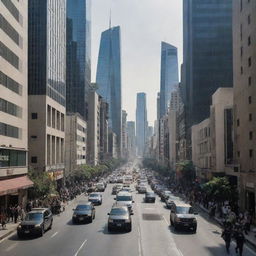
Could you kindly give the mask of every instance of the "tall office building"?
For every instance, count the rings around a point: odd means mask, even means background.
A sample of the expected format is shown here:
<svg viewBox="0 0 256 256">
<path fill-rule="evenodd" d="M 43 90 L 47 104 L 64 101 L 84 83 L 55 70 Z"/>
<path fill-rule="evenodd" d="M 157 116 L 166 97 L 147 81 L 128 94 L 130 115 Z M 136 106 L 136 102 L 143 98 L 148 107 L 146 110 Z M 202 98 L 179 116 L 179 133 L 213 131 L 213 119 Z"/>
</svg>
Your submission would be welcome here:
<svg viewBox="0 0 256 256">
<path fill-rule="evenodd" d="M 88 116 L 88 91 L 90 86 L 91 80 L 91 0 L 67 0 L 67 46 L 66 67 L 67 65 L 66 74 L 67 79 L 66 82 L 66 106 L 67 112 L 71 112 L 75 113 L 77 112 L 82 115 L 85 120 Z"/>
<path fill-rule="evenodd" d="M 27 188 L 33 184 L 26 175 L 28 170 L 27 157 L 28 144 L 27 143 L 27 102 L 28 98 L 27 91 L 27 24 L 28 20 L 27 13 L 27 1 L 0 1 L 0 171 L 0 208 L 6 209 L 8 205 L 20 204 L 24 206 L 26 202 Z"/>
<path fill-rule="evenodd" d="M 183 34 L 184 46 L 183 55 L 184 61 L 183 66 L 184 78 L 182 84 L 183 88 L 182 90 L 185 94 L 185 106 L 188 113 L 188 128 L 192 125 L 200 122 L 208 117 L 211 103 L 211 97 L 218 87 L 233 87 L 232 62 L 232 0 L 183 0 Z"/>
<path fill-rule="evenodd" d="M 160 117 L 164 116 L 167 113 L 171 97 L 171 93 L 179 83 L 178 66 L 177 48 L 165 42 L 161 42 L 161 75 L 160 96 Z"/>
<path fill-rule="evenodd" d="M 136 143 L 135 126 L 135 122 L 133 121 L 128 121 L 127 124 L 127 140 L 128 154 L 128 158 L 133 160 L 136 155 Z"/>
<path fill-rule="evenodd" d="M 255 142 L 256 130 L 256 93 L 255 89 L 256 81 L 256 36 L 255 38 L 256 24 L 255 16 L 256 10 L 256 1 L 233 1 L 233 35 L 234 73 L 234 154 L 235 162 L 237 165 L 236 170 L 239 174 L 240 194 L 240 207 L 249 211 L 255 217 L 256 193 L 256 176 L 255 172 L 256 164 L 256 146 Z"/>
<path fill-rule="evenodd" d="M 61 181 L 64 171 L 64 151 L 66 100 L 66 0 L 47 0 L 43 1 L 39 0 L 29 0 L 29 19 L 28 34 L 29 38 L 28 43 L 28 66 L 29 106 L 28 111 L 29 115 L 28 119 L 29 127 L 29 165 L 34 169 L 38 171 L 47 171 L 56 181 Z"/>
<path fill-rule="evenodd" d="M 157 120 L 161 119 L 160 118 L 160 92 L 158 92 L 157 95 Z"/>
<path fill-rule="evenodd" d="M 96 79 L 96 81 L 98 88 L 98 94 L 102 96 L 105 101 L 109 104 L 109 125 L 111 129 L 117 136 L 117 142 L 120 154 L 121 146 L 121 124 L 122 110 L 121 87 L 121 69 L 120 28 L 121 27 L 117 26 L 107 30 L 102 33 L 101 38 L 98 60 Z"/>
<path fill-rule="evenodd" d="M 141 157 L 144 155 L 145 146 L 147 134 L 147 126 L 148 128 L 147 117 L 146 98 L 146 94 L 144 93 L 137 93 L 137 98 L 136 117 L 136 139 L 137 151 L 137 155 Z"/>
</svg>

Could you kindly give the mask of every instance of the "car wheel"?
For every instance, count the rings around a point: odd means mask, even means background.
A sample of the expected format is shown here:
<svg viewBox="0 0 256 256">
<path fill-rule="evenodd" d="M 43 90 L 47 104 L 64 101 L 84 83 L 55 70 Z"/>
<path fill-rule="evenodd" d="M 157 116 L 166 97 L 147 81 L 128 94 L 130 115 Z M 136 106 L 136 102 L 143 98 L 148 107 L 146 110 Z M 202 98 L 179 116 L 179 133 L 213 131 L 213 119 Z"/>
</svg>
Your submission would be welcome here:
<svg viewBox="0 0 256 256">
<path fill-rule="evenodd" d="M 93 219 L 95 219 L 96 215 L 94 212 Z"/>
<path fill-rule="evenodd" d="M 44 226 L 41 227 L 40 236 L 42 237 L 44 234 Z"/>
<path fill-rule="evenodd" d="M 92 215 L 89 219 L 89 223 L 92 223 L 93 221 L 93 217 Z"/>
<path fill-rule="evenodd" d="M 127 227 L 127 232 L 131 232 L 132 230 L 132 225 L 131 225 Z"/>
<path fill-rule="evenodd" d="M 197 231 L 197 228 L 194 228 L 193 231 L 194 235 Z"/>
</svg>

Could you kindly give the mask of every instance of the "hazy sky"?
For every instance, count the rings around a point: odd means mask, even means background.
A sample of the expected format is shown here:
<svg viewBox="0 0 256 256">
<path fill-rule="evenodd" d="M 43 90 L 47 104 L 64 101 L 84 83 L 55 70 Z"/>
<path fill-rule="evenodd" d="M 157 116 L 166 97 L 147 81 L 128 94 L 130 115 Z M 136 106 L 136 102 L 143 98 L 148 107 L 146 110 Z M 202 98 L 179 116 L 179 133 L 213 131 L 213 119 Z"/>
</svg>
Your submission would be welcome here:
<svg viewBox="0 0 256 256">
<path fill-rule="evenodd" d="M 109 28 L 109 24 L 110 8 L 112 11 L 112 26 L 120 25 L 121 29 L 122 73 L 122 103 L 123 107 L 128 113 L 128 120 L 135 120 L 136 102 L 136 92 L 146 92 L 147 96 L 148 119 L 151 126 L 156 118 L 156 99 L 157 93 L 160 89 L 160 49 L 161 41 L 165 41 L 178 47 L 179 65 L 182 63 L 182 0 L 92 0 L 92 80 L 95 81 L 98 54 L 101 32 Z"/>
</svg>

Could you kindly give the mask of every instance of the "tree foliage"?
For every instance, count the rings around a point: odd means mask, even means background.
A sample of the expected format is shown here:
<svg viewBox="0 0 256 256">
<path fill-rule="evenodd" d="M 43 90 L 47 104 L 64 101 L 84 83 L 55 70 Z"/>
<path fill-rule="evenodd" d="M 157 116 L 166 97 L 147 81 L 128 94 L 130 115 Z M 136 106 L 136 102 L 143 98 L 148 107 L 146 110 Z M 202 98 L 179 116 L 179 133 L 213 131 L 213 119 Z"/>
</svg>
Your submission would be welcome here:
<svg viewBox="0 0 256 256">
<path fill-rule="evenodd" d="M 151 169 L 155 171 L 160 175 L 166 177 L 170 176 L 171 174 L 171 170 L 167 167 L 158 163 L 155 159 L 150 158 L 146 158 L 144 159 L 143 160 L 143 167 L 146 168 Z"/>
<path fill-rule="evenodd" d="M 195 179 L 195 168 L 192 162 L 187 160 L 185 161 L 184 161 L 177 163 L 177 167 L 181 173 L 181 182 L 185 184 L 191 184 Z"/>
</svg>

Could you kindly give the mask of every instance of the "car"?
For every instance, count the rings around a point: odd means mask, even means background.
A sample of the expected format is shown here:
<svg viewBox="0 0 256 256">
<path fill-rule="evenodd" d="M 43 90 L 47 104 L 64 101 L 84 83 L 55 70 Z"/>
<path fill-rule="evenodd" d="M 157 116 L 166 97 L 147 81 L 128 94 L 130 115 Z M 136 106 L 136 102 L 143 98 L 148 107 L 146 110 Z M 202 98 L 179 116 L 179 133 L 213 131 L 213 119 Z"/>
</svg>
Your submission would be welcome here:
<svg viewBox="0 0 256 256">
<path fill-rule="evenodd" d="M 147 188 L 146 185 L 142 184 L 140 184 L 137 189 L 138 191 L 138 193 L 146 193 L 147 192 Z"/>
<path fill-rule="evenodd" d="M 166 201 L 166 203 L 165 201 L 166 207 L 167 209 L 171 209 L 172 205 L 175 204 L 176 201 L 180 201 L 181 200 L 177 197 L 172 195 L 170 196 L 169 197 Z"/>
<path fill-rule="evenodd" d="M 168 201 L 168 199 L 172 194 L 172 192 L 168 190 L 165 190 L 161 193 L 160 194 L 161 201 L 165 202 L 167 199 Z"/>
<path fill-rule="evenodd" d="M 93 203 L 95 205 L 101 205 L 102 203 L 102 195 L 98 193 L 91 193 L 90 195 L 89 193 L 88 201 Z"/>
<path fill-rule="evenodd" d="M 96 184 L 96 188 L 98 192 L 104 192 L 105 190 L 105 185 L 102 181 L 102 183 L 98 183 Z"/>
<path fill-rule="evenodd" d="M 108 231 L 110 232 L 114 230 L 115 229 L 123 229 L 129 232 L 132 230 L 132 222 L 131 215 L 133 215 L 133 213 L 130 213 L 127 207 L 128 206 L 113 206 L 110 212 L 109 214 L 108 212 L 109 217 L 108 218 Z"/>
<path fill-rule="evenodd" d="M 91 193 L 96 191 L 96 187 L 95 184 L 91 183 L 89 183 L 88 186 L 87 193 Z"/>
<path fill-rule="evenodd" d="M 191 205 L 183 203 L 184 202 L 176 202 L 172 205 L 170 215 L 170 222 L 171 224 L 174 228 L 176 230 L 183 228 L 183 229 L 187 229 L 191 230 L 195 233 L 196 233 L 197 227 L 197 220 L 195 217 L 196 213 Z"/>
<path fill-rule="evenodd" d="M 118 184 L 114 186 L 113 186 L 112 190 L 112 194 L 114 195 L 118 194 L 118 192 L 122 190 L 123 186 L 124 185 Z"/>
<path fill-rule="evenodd" d="M 72 222 L 74 223 L 85 222 L 89 222 L 89 223 L 93 222 L 93 219 L 95 219 L 95 209 L 94 205 L 90 202 L 86 202 L 82 203 L 79 203 L 73 211 Z"/>
<path fill-rule="evenodd" d="M 154 192 L 146 192 L 145 197 L 145 199 L 144 199 L 146 203 L 155 203 L 156 197 Z"/>
<path fill-rule="evenodd" d="M 26 235 L 36 235 L 43 236 L 45 231 L 46 231 L 52 228 L 53 222 L 53 216 L 51 210 L 47 208 L 35 208 L 31 210 L 31 211 L 27 213 L 24 220 L 18 225 L 17 230 L 17 234 L 19 238 L 21 238 Z"/>
<path fill-rule="evenodd" d="M 132 205 L 134 202 L 132 196 L 132 194 L 128 192 L 127 192 L 122 191 L 117 194 L 115 199 L 117 203 L 120 203 L 128 207 L 130 213 L 132 213 L 133 212 Z"/>
</svg>

